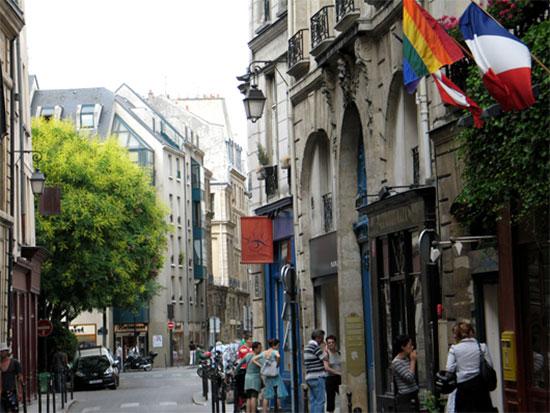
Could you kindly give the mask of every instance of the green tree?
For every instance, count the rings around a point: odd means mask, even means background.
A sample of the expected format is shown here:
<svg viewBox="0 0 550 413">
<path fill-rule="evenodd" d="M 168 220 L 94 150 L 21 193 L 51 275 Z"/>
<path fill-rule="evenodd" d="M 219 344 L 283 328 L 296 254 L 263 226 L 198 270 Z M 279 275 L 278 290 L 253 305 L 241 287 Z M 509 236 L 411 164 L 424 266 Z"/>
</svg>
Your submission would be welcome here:
<svg viewBox="0 0 550 413">
<path fill-rule="evenodd" d="M 42 269 L 42 309 L 51 320 L 71 320 L 81 312 L 115 305 L 130 308 L 148 300 L 155 293 L 159 286 L 154 280 L 161 266 L 168 228 L 164 220 L 165 208 L 160 203 L 147 173 L 130 160 L 126 150 L 113 139 L 102 141 L 96 137 L 88 137 L 78 134 L 71 123 L 51 120 L 34 119 L 32 130 L 34 148 L 43 154 L 38 166 L 46 174 L 48 186 L 60 186 L 62 195 L 60 215 L 42 216 L 37 213 L 37 244 L 45 247 L 50 254 Z"/>
</svg>

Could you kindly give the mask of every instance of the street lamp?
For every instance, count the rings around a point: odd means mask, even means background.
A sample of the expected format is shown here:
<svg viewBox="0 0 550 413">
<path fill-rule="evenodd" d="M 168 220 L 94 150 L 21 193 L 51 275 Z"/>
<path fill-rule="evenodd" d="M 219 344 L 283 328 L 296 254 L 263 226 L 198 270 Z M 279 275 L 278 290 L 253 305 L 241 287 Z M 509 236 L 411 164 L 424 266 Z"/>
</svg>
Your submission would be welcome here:
<svg viewBox="0 0 550 413">
<path fill-rule="evenodd" d="M 277 68 L 276 63 L 286 62 L 286 58 L 280 58 L 282 59 L 270 60 L 255 60 L 250 63 L 246 74 L 237 77 L 237 80 L 245 82 L 238 87 L 245 96 L 243 100 L 247 119 L 254 123 L 262 116 L 266 100 L 266 98 L 262 91 L 258 87 L 254 80 L 256 76 L 268 67 L 273 68 L 280 76 L 283 81 L 288 87 L 288 83 Z M 251 79 L 252 79 L 250 86 L 248 86 Z"/>
<path fill-rule="evenodd" d="M 33 173 L 30 179 L 33 194 L 36 195 L 40 195 L 44 192 L 45 184 L 46 179 L 43 173 L 37 168 Z"/>
<path fill-rule="evenodd" d="M 254 123 L 262 116 L 265 104 L 266 98 L 260 89 L 257 88 L 257 85 L 253 84 L 249 88 L 243 101 L 245 107 L 246 117 Z"/>
</svg>

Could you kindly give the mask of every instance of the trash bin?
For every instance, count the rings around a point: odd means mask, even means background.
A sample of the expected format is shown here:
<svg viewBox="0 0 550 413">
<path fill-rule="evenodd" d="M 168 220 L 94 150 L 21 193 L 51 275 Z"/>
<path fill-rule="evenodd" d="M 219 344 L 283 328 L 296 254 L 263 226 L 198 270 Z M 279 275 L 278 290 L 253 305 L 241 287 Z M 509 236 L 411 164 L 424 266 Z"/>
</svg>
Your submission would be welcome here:
<svg viewBox="0 0 550 413">
<path fill-rule="evenodd" d="M 48 385 L 51 375 L 51 374 L 47 372 L 43 372 L 38 374 L 40 393 L 45 395 L 48 391 Z"/>
</svg>

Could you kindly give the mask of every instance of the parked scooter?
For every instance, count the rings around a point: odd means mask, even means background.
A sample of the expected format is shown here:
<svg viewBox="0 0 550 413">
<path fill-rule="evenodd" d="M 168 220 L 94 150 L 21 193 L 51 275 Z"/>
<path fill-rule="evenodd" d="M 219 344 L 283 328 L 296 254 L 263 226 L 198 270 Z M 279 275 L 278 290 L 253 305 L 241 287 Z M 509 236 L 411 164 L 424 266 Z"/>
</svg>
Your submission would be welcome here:
<svg viewBox="0 0 550 413">
<path fill-rule="evenodd" d="M 139 370 L 148 371 L 152 370 L 154 360 L 158 353 L 150 351 L 148 356 L 144 356 L 129 354 L 124 363 L 124 371 L 131 370 Z"/>
</svg>

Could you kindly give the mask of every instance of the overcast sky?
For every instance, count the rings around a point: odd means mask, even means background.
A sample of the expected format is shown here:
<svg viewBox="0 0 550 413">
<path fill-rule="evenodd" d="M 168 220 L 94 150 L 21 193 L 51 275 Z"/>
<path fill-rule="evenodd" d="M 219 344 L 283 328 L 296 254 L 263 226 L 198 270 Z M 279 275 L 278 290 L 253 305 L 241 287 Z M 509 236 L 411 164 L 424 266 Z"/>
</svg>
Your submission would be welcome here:
<svg viewBox="0 0 550 413">
<path fill-rule="evenodd" d="M 238 134 L 238 141 L 244 145 L 246 140 L 246 122 L 241 96 L 237 89 L 236 76 L 245 73 L 249 55 L 247 46 L 248 36 L 248 0 L 25 0 L 30 73 L 37 75 L 41 89 L 95 87 L 104 86 L 114 91 L 121 83 L 126 83 L 144 96 L 150 90 L 157 94 L 167 92 L 174 97 L 191 97 L 214 94 L 225 96 L 228 104 L 233 131 Z"/>
</svg>

